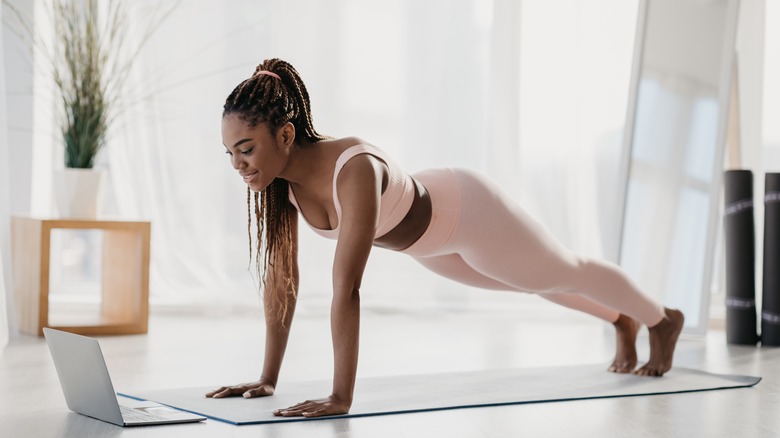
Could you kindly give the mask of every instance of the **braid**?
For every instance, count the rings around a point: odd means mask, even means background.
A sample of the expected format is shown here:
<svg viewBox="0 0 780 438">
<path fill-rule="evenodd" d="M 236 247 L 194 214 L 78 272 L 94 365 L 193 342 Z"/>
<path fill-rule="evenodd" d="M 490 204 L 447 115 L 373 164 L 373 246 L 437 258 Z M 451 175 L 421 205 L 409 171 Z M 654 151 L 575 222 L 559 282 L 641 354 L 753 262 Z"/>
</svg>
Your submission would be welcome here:
<svg viewBox="0 0 780 438">
<path fill-rule="evenodd" d="M 300 76 L 293 66 L 281 59 L 267 59 L 257 67 L 253 75 L 236 86 L 227 98 L 223 108 L 223 117 L 234 113 L 252 129 L 260 123 L 267 123 L 272 133 L 288 122 L 294 126 L 296 135 L 311 143 L 329 138 L 320 134 L 314 129 L 309 94 Z M 283 321 L 288 311 L 286 293 L 296 294 L 294 271 L 292 229 L 290 221 L 292 208 L 288 198 L 288 181 L 277 178 L 260 193 L 254 193 L 255 215 L 257 224 L 256 267 L 258 274 L 262 279 L 262 286 L 266 291 L 264 299 L 269 300 L 271 314 L 266 316 Z M 250 263 L 252 258 L 251 209 L 250 194 L 248 189 L 247 198 Z M 266 282 L 269 267 L 274 269 L 274 285 L 269 291 Z M 262 69 L 279 77 L 267 74 L 258 74 Z"/>
<path fill-rule="evenodd" d="M 247 203 L 248 225 L 249 248 L 250 263 L 251 267 L 252 253 L 252 244 L 251 225 L 252 219 L 250 198 L 251 190 L 247 185 Z"/>
</svg>

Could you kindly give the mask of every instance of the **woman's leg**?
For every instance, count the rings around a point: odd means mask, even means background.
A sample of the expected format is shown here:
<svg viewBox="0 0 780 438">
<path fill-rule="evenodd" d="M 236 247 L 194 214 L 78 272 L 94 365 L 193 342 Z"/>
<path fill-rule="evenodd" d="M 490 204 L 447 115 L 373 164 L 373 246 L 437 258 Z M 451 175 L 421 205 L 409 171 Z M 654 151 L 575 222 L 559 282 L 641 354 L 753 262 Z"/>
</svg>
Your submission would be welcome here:
<svg viewBox="0 0 780 438">
<path fill-rule="evenodd" d="M 671 368 L 674 349 L 684 321 L 684 315 L 679 311 L 666 308 L 640 291 L 617 266 L 604 262 L 578 257 L 565 248 L 547 231 L 501 191 L 492 181 L 472 171 L 461 169 L 442 169 L 416 173 L 415 177 L 426 186 L 434 202 L 434 214 L 430 228 L 419 241 L 404 251 L 418 259 L 428 259 L 423 264 L 447 277 L 480 287 L 503 289 L 500 285 L 506 285 L 508 290 L 520 290 L 545 295 L 561 304 L 591 313 L 586 309 L 591 302 L 621 313 L 614 324 L 618 332 L 618 353 L 612 368 L 623 367 L 620 350 L 633 351 L 638 321 L 649 326 L 651 353 L 649 362 L 635 373 L 642 375 L 661 375 Z M 570 295 L 578 296 L 581 300 L 564 298 Z M 446 266 L 461 266 L 462 272 Z M 440 260 L 433 257 L 451 255 Z"/>
<path fill-rule="evenodd" d="M 607 370 L 618 373 L 628 373 L 634 370 L 637 363 L 637 356 L 635 346 L 636 337 L 639 327 L 635 321 L 616 311 L 589 300 L 583 296 L 563 293 L 539 294 L 543 298 L 560 305 L 590 314 L 613 324 L 616 330 L 616 351 L 615 358 Z M 430 270 L 449 279 L 468 285 L 484 289 L 514 291 L 518 290 L 478 272 L 471 267 L 457 254 L 447 254 L 433 257 L 415 257 L 417 261 Z"/>
<path fill-rule="evenodd" d="M 482 274 L 466 263 L 459 254 L 447 254 L 433 257 L 415 257 L 417 261 L 430 270 L 445 277 L 464 284 L 484 289 L 524 292 L 523 291 Z M 560 305 L 592 315 L 607 322 L 614 323 L 618 320 L 619 312 L 589 300 L 583 296 L 564 293 L 552 293 L 548 294 L 540 294 L 541 297 Z"/>
<path fill-rule="evenodd" d="M 616 310 L 594 302 L 581 295 L 565 293 L 546 293 L 537 295 L 549 301 L 565 307 L 584 312 L 590 314 L 607 322 L 614 324 L 620 316 L 620 312 Z"/>
<path fill-rule="evenodd" d="M 662 305 L 646 295 L 614 264 L 576 256 L 560 244 L 555 237 L 510 199 L 490 180 L 472 171 L 458 170 L 456 174 L 461 195 L 461 209 L 460 222 L 448 246 L 455 248 L 466 264 L 483 275 L 513 288 L 542 295 L 553 293 L 552 300 L 567 302 L 566 295 L 582 296 L 589 301 L 629 316 L 649 326 L 657 325 L 664 317 L 664 309 Z"/>
</svg>

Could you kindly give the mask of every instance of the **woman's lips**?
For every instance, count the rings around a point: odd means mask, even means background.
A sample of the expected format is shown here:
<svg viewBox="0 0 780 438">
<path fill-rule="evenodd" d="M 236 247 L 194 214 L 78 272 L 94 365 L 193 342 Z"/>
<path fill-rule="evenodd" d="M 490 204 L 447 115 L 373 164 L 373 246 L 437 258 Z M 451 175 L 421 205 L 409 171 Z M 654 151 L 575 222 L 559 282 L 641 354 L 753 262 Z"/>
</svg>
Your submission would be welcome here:
<svg viewBox="0 0 780 438">
<path fill-rule="evenodd" d="M 246 176 L 243 176 L 243 181 L 244 179 L 245 183 L 251 183 L 255 178 L 258 174 L 258 172 L 255 172 L 251 174 Z"/>
</svg>

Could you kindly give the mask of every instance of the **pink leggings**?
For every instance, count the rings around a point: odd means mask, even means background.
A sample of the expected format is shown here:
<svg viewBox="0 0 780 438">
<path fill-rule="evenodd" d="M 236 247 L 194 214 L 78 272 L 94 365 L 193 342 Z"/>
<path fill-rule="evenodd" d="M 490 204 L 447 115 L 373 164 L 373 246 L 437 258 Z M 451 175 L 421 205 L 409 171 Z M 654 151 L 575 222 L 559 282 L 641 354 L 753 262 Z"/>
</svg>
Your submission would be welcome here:
<svg viewBox="0 0 780 438">
<path fill-rule="evenodd" d="M 527 292 L 535 293 L 552 302 L 590 314 L 609 322 L 615 322 L 622 313 L 650 327 L 659 323 L 665 315 L 663 306 L 643 293 L 616 265 L 575 255 L 512 200 L 491 180 L 471 170 L 446 168 L 421 171 L 412 176 L 430 192 L 433 206 L 433 214 L 429 227 L 420 239 L 402 252 L 410 255 L 427 268 L 450 279 L 478 288 Z"/>
</svg>

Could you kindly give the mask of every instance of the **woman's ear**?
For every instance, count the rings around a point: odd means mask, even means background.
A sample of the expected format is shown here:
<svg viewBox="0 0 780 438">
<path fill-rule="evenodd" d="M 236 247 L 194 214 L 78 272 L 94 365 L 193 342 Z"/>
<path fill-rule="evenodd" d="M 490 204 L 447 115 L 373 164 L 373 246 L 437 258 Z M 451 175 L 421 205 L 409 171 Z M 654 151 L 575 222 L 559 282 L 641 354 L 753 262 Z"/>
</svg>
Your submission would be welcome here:
<svg viewBox="0 0 780 438">
<path fill-rule="evenodd" d="M 291 147 L 295 140 L 295 134 L 296 136 L 295 128 L 293 124 L 287 121 L 277 132 L 277 141 L 286 149 Z"/>
</svg>

